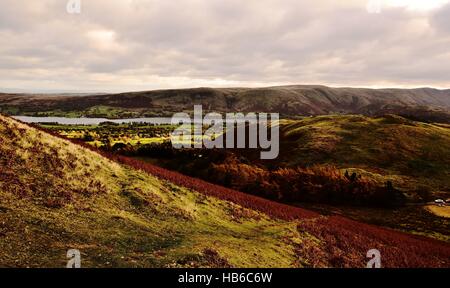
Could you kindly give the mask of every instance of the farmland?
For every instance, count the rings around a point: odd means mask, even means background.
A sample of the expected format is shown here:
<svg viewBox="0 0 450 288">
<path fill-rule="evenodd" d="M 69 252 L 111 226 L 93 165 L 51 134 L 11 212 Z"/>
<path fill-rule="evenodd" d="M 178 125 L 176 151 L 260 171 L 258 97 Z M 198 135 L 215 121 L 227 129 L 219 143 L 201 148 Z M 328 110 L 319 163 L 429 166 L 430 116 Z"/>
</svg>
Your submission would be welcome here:
<svg viewBox="0 0 450 288">
<path fill-rule="evenodd" d="M 110 122 L 106 122 L 99 125 L 67 125 L 49 124 L 41 125 L 44 127 L 51 130 L 59 131 L 60 134 L 68 138 L 81 140 L 96 147 L 102 147 L 115 150 L 119 147 L 125 147 L 122 145 L 137 146 L 155 143 L 160 143 L 169 140 L 170 132 L 174 130 L 177 126 L 169 125 L 154 125 L 142 123 L 122 124 L 117 124 Z"/>
</svg>

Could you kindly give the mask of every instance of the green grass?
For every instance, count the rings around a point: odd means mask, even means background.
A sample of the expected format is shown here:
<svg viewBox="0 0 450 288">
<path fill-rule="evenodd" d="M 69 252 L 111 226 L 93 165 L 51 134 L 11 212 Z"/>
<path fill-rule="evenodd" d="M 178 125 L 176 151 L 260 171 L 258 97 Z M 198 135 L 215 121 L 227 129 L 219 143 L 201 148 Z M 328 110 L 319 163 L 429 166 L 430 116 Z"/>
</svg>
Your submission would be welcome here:
<svg viewBox="0 0 450 288">
<path fill-rule="evenodd" d="M 281 139 L 280 158 L 275 161 L 276 165 L 286 167 L 331 164 L 338 167 L 343 175 L 347 171 L 372 180 L 382 186 L 389 181 L 406 196 L 410 202 L 424 202 L 439 198 L 448 198 L 450 193 L 450 183 L 448 179 L 450 147 L 450 126 L 441 124 L 431 124 L 416 122 L 397 116 L 389 116 L 376 118 L 354 115 L 330 115 L 328 116 L 308 117 L 296 120 L 282 120 L 280 125 L 281 131 Z M 448 232 L 440 230 L 447 225 L 430 213 L 426 213 L 419 209 L 382 210 L 359 208 L 355 208 L 362 216 L 356 217 L 357 213 L 344 209 L 345 214 L 358 220 L 378 225 L 390 227 L 404 231 L 428 236 L 448 241 Z M 136 147 L 141 144 L 160 143 L 174 127 L 140 126 L 119 125 L 110 127 L 92 127 L 56 126 L 52 128 L 72 138 L 81 138 L 86 130 L 98 140 L 89 143 L 98 147 L 104 144 L 99 140 L 107 136 L 111 139 L 111 145 L 118 143 L 128 143 Z M 156 129 L 163 132 L 160 137 L 142 137 L 138 136 L 154 134 Z M 152 163 L 159 164 L 163 163 L 153 159 Z M 165 161 L 177 161 L 177 159 L 165 159 Z M 174 167 L 183 167 L 180 163 Z M 191 168 L 187 165 L 185 171 Z M 242 157 L 249 157 L 247 153 Z"/>
<path fill-rule="evenodd" d="M 116 119 L 133 118 L 157 116 L 158 115 L 144 114 L 142 113 L 141 109 L 135 109 L 137 110 L 122 108 L 115 107 L 109 106 L 99 105 L 97 106 L 93 106 L 83 110 L 78 110 L 74 109 L 66 110 L 56 109 L 50 110 L 44 111 L 46 110 L 23 111 L 20 107 L 7 107 L 9 106 L 0 107 L 0 112 L 9 115 L 36 116 L 34 117 L 58 117 L 77 118 L 81 117 L 98 118 Z"/>
<path fill-rule="evenodd" d="M 450 183 L 448 179 L 448 172 L 450 168 L 450 130 L 447 126 L 416 122 L 397 116 L 389 116 L 377 118 L 371 118 L 363 116 L 341 115 L 334 115 L 305 118 L 300 120 L 282 120 L 280 127 L 281 131 L 280 142 L 280 157 L 277 161 L 279 165 L 290 167 L 329 164 L 334 165 L 344 170 L 355 169 L 362 174 L 382 181 L 391 180 L 398 187 L 408 190 L 418 189 L 420 185 L 425 186 L 437 193 L 443 192 L 450 193 Z"/>
<path fill-rule="evenodd" d="M 296 120 L 281 120 L 280 155 L 278 159 L 270 162 L 270 166 L 288 167 L 322 165 L 333 165 L 341 169 L 343 173 L 347 170 L 371 178 L 382 185 L 387 181 L 393 182 L 395 188 L 401 189 L 411 201 L 421 201 L 421 190 L 431 191 L 436 197 L 450 193 L 450 183 L 447 178 L 450 170 L 450 129 L 448 125 L 422 123 L 409 120 L 398 116 L 390 115 L 384 117 L 374 118 L 357 115 L 326 115 L 328 116 L 307 117 Z M 51 126 L 51 128 L 70 138 L 83 139 L 84 135 L 88 134 L 94 138 L 90 143 L 98 147 L 105 145 L 105 138 L 111 146 L 117 143 L 127 144 L 137 148 L 141 145 L 163 143 L 168 139 L 170 134 L 176 127 L 171 125 L 153 126 L 123 124 L 115 126 L 88 126 L 84 128 L 80 126 Z M 241 155 L 252 161 L 258 162 L 259 153 L 249 153 L 245 152 Z"/>
<path fill-rule="evenodd" d="M 0 166 L 2 170 L 0 185 L 0 267 L 64 267 L 67 260 L 65 254 L 69 248 L 79 249 L 82 254 L 82 266 L 90 267 L 212 267 L 228 265 L 239 267 L 292 267 L 297 261 L 294 244 L 301 238 L 296 229 L 296 223 L 272 219 L 254 211 L 238 214 L 232 212 L 244 209 L 232 203 L 215 199 L 161 180 L 110 161 L 97 154 L 65 141 L 28 127 L 13 120 L 0 116 Z M 213 257 L 204 252 L 212 249 L 219 254 Z"/>
</svg>

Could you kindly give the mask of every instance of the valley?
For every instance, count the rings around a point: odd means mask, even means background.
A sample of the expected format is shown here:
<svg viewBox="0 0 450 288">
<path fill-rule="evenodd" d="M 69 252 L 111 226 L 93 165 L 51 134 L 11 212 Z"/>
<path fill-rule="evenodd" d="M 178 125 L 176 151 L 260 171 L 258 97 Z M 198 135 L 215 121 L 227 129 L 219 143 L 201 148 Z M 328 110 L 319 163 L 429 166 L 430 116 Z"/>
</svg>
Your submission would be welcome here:
<svg viewBox="0 0 450 288">
<path fill-rule="evenodd" d="M 292 94 L 272 98 L 275 102 L 246 102 L 252 89 L 193 90 L 121 94 L 119 103 L 115 95 L 81 96 L 36 96 L 24 102 L 22 96 L 0 95 L 0 109 L 8 115 L 30 115 L 36 117 L 65 117 L 39 124 L 39 118 L 17 117 L 29 124 L 1 115 L 0 187 L 2 223 L 0 237 L 2 266 L 41 267 L 59 267 L 64 261 L 64 249 L 79 248 L 82 252 L 85 265 L 91 267 L 364 267 L 368 249 L 381 249 L 385 267 L 440 267 L 448 265 L 450 229 L 447 206 L 439 207 L 432 202 L 437 199 L 449 200 L 450 142 L 450 126 L 439 111 L 447 111 L 446 92 L 430 90 L 404 91 L 409 96 L 394 105 L 370 104 L 371 93 L 390 95 L 391 91 L 332 89 L 302 86 L 267 88 Z M 289 102 L 324 93 L 360 93 L 360 99 L 346 104 L 346 96 L 339 95 L 340 104 L 326 96 L 335 106 L 330 111 L 324 103 L 317 104 L 324 110 L 291 110 L 283 106 L 279 129 L 279 156 L 271 160 L 260 160 L 261 149 L 174 149 L 170 135 L 180 126 L 157 120 L 162 118 L 123 120 L 138 117 L 165 117 L 175 110 L 193 113 L 184 103 L 211 104 L 203 111 L 274 111 L 280 107 L 275 101 Z M 403 111 L 427 111 L 420 117 L 412 117 Z M 395 105 L 400 105 L 402 113 L 390 113 Z M 44 258 L 38 251 L 47 251 Z M 224 129 L 223 138 L 230 132 Z M 433 93 L 442 93 L 436 99 Z M 104 104 L 99 107 L 96 98 Z"/>
<path fill-rule="evenodd" d="M 429 88 L 408 89 L 337 88 L 315 85 L 292 85 L 283 86 L 256 88 L 201 88 L 160 90 L 111 94 L 84 95 L 78 96 L 52 94 L 46 95 L 24 94 L 0 94 L 0 112 L 9 115 L 82 117 L 118 119 L 145 117 L 171 117 L 174 113 L 186 111 L 192 113 L 194 105 L 202 105 L 206 113 L 211 111 L 220 112 L 254 112 L 279 113 L 281 118 L 293 118 L 301 116 L 312 116 L 334 114 L 361 114 L 369 116 L 381 116 L 387 114 L 395 114 L 418 121 L 450 123 L 450 115 L 448 111 L 450 104 L 450 90 L 441 90 Z"/>
<path fill-rule="evenodd" d="M 359 221 L 449 241 L 450 222 L 448 218 L 442 217 L 425 208 L 427 203 L 439 198 L 448 199 L 450 188 L 448 179 L 449 163 L 446 156 L 450 153 L 450 130 L 446 125 L 421 123 L 392 115 L 376 118 L 349 115 L 308 117 L 298 120 L 283 120 L 280 124 L 280 156 L 275 160 L 259 160 L 258 151 L 238 149 L 224 151 L 204 149 L 173 149 L 170 143 L 170 134 L 176 126 L 137 124 L 109 124 L 85 126 L 43 124 L 42 126 L 65 137 L 78 140 L 108 152 L 131 157 L 227 187 L 276 201 L 315 210 L 321 213 L 343 215 Z M 394 189 L 383 195 L 383 188 L 389 181 Z M 353 184 L 345 174 L 354 174 L 359 177 Z M 378 197 L 372 190 L 380 190 Z"/>
<path fill-rule="evenodd" d="M 445 281 L 450 263 L 450 0 L 280 1 L 137 0 L 129 1 L 46 0 L 28 1 L 1 0 L 0 19 L 0 266 L 13 284 L 27 279 L 37 283 L 42 270 L 43 284 L 96 284 L 83 280 L 82 274 L 99 274 L 102 285 L 158 285 L 179 287 L 287 287 L 308 282 L 318 285 L 327 280 L 336 286 L 341 277 L 347 287 L 356 276 L 379 287 L 393 282 L 397 269 L 400 283 L 425 279 Z M 402 268 L 431 268 L 432 278 Z M 57 280 L 58 273 L 77 275 Z"/>
<path fill-rule="evenodd" d="M 253 196 L 215 185 L 124 156 L 96 150 L 92 145 L 68 141 L 54 132 L 39 127 L 35 128 L 0 115 L 0 190 L 2 223 L 0 227 L 1 267 L 62 267 L 66 250 L 76 248 L 82 250 L 84 267 L 365 267 L 367 250 L 377 248 L 382 252 L 384 267 L 444 267 L 449 265 L 450 249 L 447 243 L 364 224 L 335 215 L 328 216 Z"/>
</svg>

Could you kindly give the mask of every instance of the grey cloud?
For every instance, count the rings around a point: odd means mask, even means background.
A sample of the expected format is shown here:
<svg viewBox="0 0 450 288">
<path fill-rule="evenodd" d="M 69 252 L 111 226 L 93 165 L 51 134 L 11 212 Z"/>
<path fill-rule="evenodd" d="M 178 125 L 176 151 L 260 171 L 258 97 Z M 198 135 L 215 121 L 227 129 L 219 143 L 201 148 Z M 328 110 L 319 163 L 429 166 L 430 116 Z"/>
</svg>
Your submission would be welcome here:
<svg viewBox="0 0 450 288">
<path fill-rule="evenodd" d="M 423 85 L 449 87 L 450 63 L 449 48 L 450 42 L 450 4 L 435 11 L 418 13 L 401 8 L 385 8 L 381 14 L 369 14 L 365 9 L 366 1 L 258 0 L 239 1 L 235 0 L 179 0 L 175 1 L 141 0 L 82 0 L 82 14 L 70 15 L 65 12 L 66 0 L 15 1 L 3 0 L 0 12 L 0 36 L 3 42 L 0 46 L 0 87 L 18 83 L 33 87 L 33 83 L 48 78 L 63 89 L 70 89 L 83 84 L 103 90 L 135 90 L 139 88 L 165 88 L 172 79 L 185 78 L 179 85 L 186 86 L 192 78 L 192 85 L 214 83 L 218 78 L 226 85 L 263 83 L 315 83 L 349 85 L 375 85 L 382 83 L 411 86 Z M 172 82 L 170 88 L 179 84 Z M 145 83 L 138 87 L 136 83 Z"/>
<path fill-rule="evenodd" d="M 440 31 L 444 33 L 450 34 L 450 3 L 435 13 L 431 20 L 431 23 Z"/>
</svg>

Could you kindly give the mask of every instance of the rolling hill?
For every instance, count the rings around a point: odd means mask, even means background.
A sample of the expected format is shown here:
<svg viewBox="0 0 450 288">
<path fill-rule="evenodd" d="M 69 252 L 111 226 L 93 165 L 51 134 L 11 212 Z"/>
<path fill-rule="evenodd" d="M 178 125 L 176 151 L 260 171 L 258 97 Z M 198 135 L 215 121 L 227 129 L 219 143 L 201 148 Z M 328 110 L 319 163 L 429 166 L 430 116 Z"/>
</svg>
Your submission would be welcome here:
<svg viewBox="0 0 450 288">
<path fill-rule="evenodd" d="M 332 88 L 324 86 L 314 86 L 298 85 L 261 88 L 205 88 L 151 91 L 101 95 L 79 96 L 36 95 L 18 94 L 0 94 L 0 112 L 12 115 L 37 115 L 103 117 L 114 118 L 148 116 L 170 116 L 176 112 L 193 110 L 193 104 L 202 104 L 205 110 L 223 112 L 272 112 L 279 113 L 283 117 L 290 117 L 331 114 L 336 113 L 373 115 L 396 114 L 420 120 L 435 122 L 450 122 L 450 90 L 440 90 L 428 88 L 412 89 L 376 89 L 354 88 Z"/>
<path fill-rule="evenodd" d="M 381 181 L 391 180 L 396 187 L 400 187 L 405 191 L 413 193 L 425 188 L 436 193 L 436 197 L 448 198 L 450 194 L 450 183 L 449 179 L 450 163 L 450 126 L 443 124 L 433 124 L 414 121 L 395 115 L 388 115 L 376 118 L 355 115 L 321 116 L 299 120 L 283 120 L 280 125 L 280 156 L 276 161 L 276 166 L 287 167 L 322 165 L 331 165 Z"/>
<path fill-rule="evenodd" d="M 426 123 L 414 121 L 395 115 L 386 115 L 382 117 L 370 117 L 358 115 L 325 115 L 294 120 L 286 119 L 280 121 L 280 153 L 277 159 L 260 161 L 260 151 L 256 149 L 229 149 L 225 150 L 193 149 L 176 150 L 168 143 L 136 145 L 125 145 L 121 153 L 134 156 L 169 169 L 247 193 L 286 203 L 316 209 L 324 213 L 343 214 L 357 220 L 449 241 L 449 220 L 440 213 L 430 214 L 425 204 L 438 199 L 450 199 L 450 183 L 449 179 L 450 163 L 448 156 L 450 152 L 450 126 L 446 124 Z"/>
<path fill-rule="evenodd" d="M 415 121 L 395 115 L 387 115 L 380 117 L 371 117 L 359 115 L 325 115 L 298 119 L 283 119 L 279 122 L 280 134 L 279 156 L 272 160 L 260 160 L 260 149 L 193 150 L 189 149 L 179 150 L 173 149 L 169 143 L 142 145 L 135 148 L 131 145 L 125 146 L 124 152 L 134 156 L 152 158 L 162 166 L 242 191 L 257 193 L 264 189 L 255 189 L 255 181 L 260 182 L 256 176 L 283 169 L 325 168 L 330 167 L 343 178 L 346 171 L 351 174 L 355 173 L 362 178 L 382 186 L 389 181 L 407 197 L 408 202 L 425 202 L 440 198 L 446 199 L 450 197 L 449 173 L 450 169 L 450 128 L 449 124 L 427 123 Z M 252 176 L 245 179 L 242 169 L 247 170 Z M 326 181 L 322 178 L 319 182 Z"/>
<path fill-rule="evenodd" d="M 65 254 L 68 249 L 75 248 L 81 250 L 83 267 L 224 267 L 228 266 L 247 267 L 287 267 L 295 265 L 294 241 L 299 235 L 293 222 L 272 219 L 260 213 L 246 209 L 232 203 L 205 196 L 111 161 L 94 152 L 28 127 L 0 115 L 0 267 L 64 267 L 67 260 Z"/>
<path fill-rule="evenodd" d="M 422 237 L 409 235 L 360 223 L 337 216 L 324 216 L 229 190 L 124 157 L 105 157 L 100 154 L 0 115 L 0 267 L 65 267 L 66 251 L 73 248 L 81 249 L 83 267 L 340 267 L 365 267 L 367 250 L 375 248 L 381 250 L 383 267 L 448 267 L 450 263 L 450 246 L 446 243 Z M 270 209 L 285 212 L 270 213 Z"/>
</svg>

